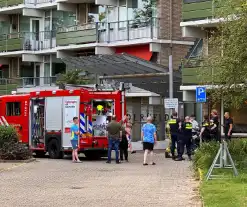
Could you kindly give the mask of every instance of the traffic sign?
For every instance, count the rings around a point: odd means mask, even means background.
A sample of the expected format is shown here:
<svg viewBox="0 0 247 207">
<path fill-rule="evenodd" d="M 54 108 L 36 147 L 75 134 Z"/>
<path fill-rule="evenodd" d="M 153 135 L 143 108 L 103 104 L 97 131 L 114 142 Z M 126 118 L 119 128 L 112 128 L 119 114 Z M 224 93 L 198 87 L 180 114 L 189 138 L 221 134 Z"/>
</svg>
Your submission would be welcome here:
<svg viewBox="0 0 247 207">
<path fill-rule="evenodd" d="M 206 87 L 197 87 L 196 90 L 196 102 L 197 102 L 201 103 L 206 102 Z"/>
<path fill-rule="evenodd" d="M 176 98 L 168 98 L 170 99 L 165 99 L 165 103 L 164 101 L 165 107 L 167 109 L 177 109 L 178 107 L 178 99 Z"/>
</svg>

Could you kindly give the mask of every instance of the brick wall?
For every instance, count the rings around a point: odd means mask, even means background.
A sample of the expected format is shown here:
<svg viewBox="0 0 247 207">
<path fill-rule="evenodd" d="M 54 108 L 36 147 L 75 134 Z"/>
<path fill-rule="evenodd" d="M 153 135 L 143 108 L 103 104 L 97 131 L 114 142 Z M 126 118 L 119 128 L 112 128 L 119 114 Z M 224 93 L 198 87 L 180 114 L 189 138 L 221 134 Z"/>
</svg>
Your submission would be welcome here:
<svg viewBox="0 0 247 207">
<path fill-rule="evenodd" d="M 191 46 L 185 45 L 183 45 L 173 44 L 172 47 L 173 64 L 173 68 L 174 70 L 178 70 L 182 60 L 185 57 L 189 50 Z M 168 64 L 170 52 L 170 45 L 168 44 L 162 44 L 161 48 L 161 52 L 159 54 L 158 63 L 168 67 Z"/>
<path fill-rule="evenodd" d="M 159 38 L 162 39 L 181 41 L 194 41 L 194 39 L 192 38 L 183 38 L 182 35 L 182 28 L 180 27 L 180 23 L 182 20 L 182 1 L 180 0 L 159 0 L 157 1 L 157 5 L 158 17 L 160 18 L 159 27 Z M 191 46 L 185 45 L 171 44 L 173 45 L 167 44 L 162 44 L 162 48 L 160 53 L 159 54 L 159 60 L 158 62 L 163 65 L 168 67 L 168 58 L 170 53 L 170 49 L 172 52 L 173 58 L 173 66 L 174 70 L 178 69 L 181 63 L 181 61 L 187 54 Z M 169 48 L 172 46 L 172 49 Z"/>
</svg>

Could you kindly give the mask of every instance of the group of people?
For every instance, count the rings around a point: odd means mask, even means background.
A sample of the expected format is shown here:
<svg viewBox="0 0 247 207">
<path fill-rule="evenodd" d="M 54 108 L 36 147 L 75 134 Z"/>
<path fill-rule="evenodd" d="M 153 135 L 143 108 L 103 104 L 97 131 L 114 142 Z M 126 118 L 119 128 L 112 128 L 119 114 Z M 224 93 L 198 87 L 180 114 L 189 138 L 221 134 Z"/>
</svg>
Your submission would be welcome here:
<svg viewBox="0 0 247 207">
<path fill-rule="evenodd" d="M 221 142 L 221 136 L 219 132 L 219 127 L 220 125 L 217 110 L 211 110 L 211 118 L 207 115 L 204 116 L 204 120 L 200 128 L 198 123 L 195 119 L 195 115 L 186 116 L 184 120 L 177 117 L 177 113 L 173 113 L 172 117 L 168 123 L 170 128 L 171 140 L 171 150 L 172 158 L 177 161 L 185 160 L 183 157 L 185 145 L 186 146 L 187 154 L 190 161 L 191 159 L 192 149 L 197 145 L 200 139 L 202 142 L 215 141 Z M 232 133 L 233 127 L 233 121 L 229 114 L 229 112 L 225 112 L 224 117 L 224 124 L 222 125 L 224 128 L 225 140 L 227 141 L 231 140 Z M 199 138 L 198 142 L 193 138 L 194 136 Z M 175 148 L 177 148 L 177 158 L 175 155 Z"/>
<path fill-rule="evenodd" d="M 212 110 L 210 119 L 207 115 L 204 116 L 204 120 L 200 129 L 198 122 L 195 119 L 195 115 L 187 116 L 183 120 L 178 117 L 176 112 L 172 114 L 171 118 L 168 123 L 169 125 L 171 137 L 171 150 L 172 158 L 177 161 L 184 160 L 183 155 L 185 146 L 186 146 L 188 158 L 191 160 L 192 148 L 194 144 L 192 137 L 198 134 L 202 141 L 206 141 L 205 142 L 213 140 L 217 141 L 221 141 L 219 131 L 219 125 L 218 114 L 216 110 Z M 132 151 L 131 138 L 131 130 L 132 126 L 126 115 L 119 123 L 117 120 L 115 115 L 113 115 L 110 122 L 106 128 L 108 140 L 108 156 L 107 163 L 111 163 L 111 151 L 115 149 L 116 160 L 117 165 L 124 159 L 128 162 L 128 148 L 130 148 L 131 152 L 135 154 L 135 151 Z M 144 154 L 144 158 L 143 165 L 148 165 L 147 158 L 150 153 L 150 164 L 153 165 L 157 164 L 153 160 L 153 150 L 154 146 L 157 141 L 156 127 L 152 122 L 152 117 L 149 116 L 146 123 L 142 126 L 141 138 L 143 145 Z M 73 121 L 74 123 L 71 127 L 71 142 L 73 150 L 72 156 L 73 162 L 81 162 L 78 157 L 78 138 L 80 134 L 78 123 L 78 118 L 74 116 Z M 231 138 L 233 127 L 233 121 L 228 112 L 225 112 L 224 116 L 225 118 L 223 128 L 224 126 L 225 140 L 230 140 Z M 175 155 L 175 149 L 177 149 L 177 158 Z M 120 157 L 119 154 L 119 149 L 120 151 Z"/>
</svg>

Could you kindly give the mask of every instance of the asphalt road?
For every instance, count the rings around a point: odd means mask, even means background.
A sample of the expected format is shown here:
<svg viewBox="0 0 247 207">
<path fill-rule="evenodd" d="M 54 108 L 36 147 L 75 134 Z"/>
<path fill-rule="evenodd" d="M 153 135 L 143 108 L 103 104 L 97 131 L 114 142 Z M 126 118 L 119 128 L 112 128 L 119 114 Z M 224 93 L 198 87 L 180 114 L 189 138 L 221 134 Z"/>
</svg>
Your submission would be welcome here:
<svg viewBox="0 0 247 207">
<path fill-rule="evenodd" d="M 25 164 L 18 166 L 14 165 L 13 170 L 9 168 L 13 165 L 0 163 L 0 169 L 4 170 L 5 165 L 9 165 L 8 170 L 4 171 L 0 171 L 0 207 L 67 207 L 74 206 L 97 207 L 101 206 L 108 207 L 123 207 L 127 206 L 136 207 L 150 206 L 159 207 L 197 207 L 201 206 L 197 188 L 198 183 L 193 179 L 189 161 L 175 162 L 169 159 L 165 159 L 164 154 L 159 153 L 155 155 L 156 166 L 142 166 L 142 153 L 130 155 L 130 162 L 117 165 L 113 161 L 112 164 L 105 164 L 105 160 L 93 161 L 83 160 L 83 163 L 72 163 L 70 159 L 56 160 L 52 160 L 47 158 L 39 159 L 35 162 Z"/>
</svg>

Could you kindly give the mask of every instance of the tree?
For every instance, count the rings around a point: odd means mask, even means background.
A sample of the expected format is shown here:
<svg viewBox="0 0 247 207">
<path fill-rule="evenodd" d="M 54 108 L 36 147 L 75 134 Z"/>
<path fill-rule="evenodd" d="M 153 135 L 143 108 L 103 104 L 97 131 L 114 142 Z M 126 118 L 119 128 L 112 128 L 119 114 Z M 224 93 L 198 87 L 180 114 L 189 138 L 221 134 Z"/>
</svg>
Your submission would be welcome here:
<svg viewBox="0 0 247 207">
<path fill-rule="evenodd" d="M 92 82 L 93 80 L 93 78 L 89 76 L 87 72 L 85 72 L 82 70 L 70 70 L 72 71 L 67 71 L 67 72 L 63 74 L 59 74 L 58 77 L 57 82 L 58 86 L 60 84 L 72 84 L 79 85 L 88 84 Z"/>
<path fill-rule="evenodd" d="M 134 21 L 133 25 L 134 27 L 147 26 L 147 22 L 148 24 L 152 17 L 152 1 L 150 0 L 142 0 L 143 2 L 143 7 L 142 9 L 138 9 L 140 8 L 134 10 Z"/>
<path fill-rule="evenodd" d="M 223 99 L 224 103 L 226 107 L 233 107 L 239 109 L 243 106 L 245 101 L 247 98 L 247 30 L 247 7 L 246 0 L 218 0 L 215 5 L 216 11 L 215 9 L 216 18 L 221 20 L 215 29 L 209 32 L 209 54 L 204 63 L 204 68 L 201 73 L 201 77 L 203 77 L 202 84 L 213 84 L 214 87 L 210 90 L 212 101 L 216 103 Z"/>
</svg>

